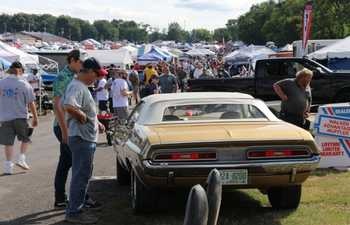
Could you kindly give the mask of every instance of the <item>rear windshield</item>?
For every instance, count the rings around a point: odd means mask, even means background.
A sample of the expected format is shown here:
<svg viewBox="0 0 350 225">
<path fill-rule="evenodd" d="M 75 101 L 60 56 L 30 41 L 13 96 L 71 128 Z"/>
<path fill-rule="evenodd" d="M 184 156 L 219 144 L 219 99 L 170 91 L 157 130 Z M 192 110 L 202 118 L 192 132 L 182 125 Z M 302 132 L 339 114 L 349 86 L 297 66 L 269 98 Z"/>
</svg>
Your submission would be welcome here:
<svg viewBox="0 0 350 225">
<path fill-rule="evenodd" d="M 268 118 L 256 107 L 252 105 L 246 104 L 199 104 L 197 105 L 189 105 L 171 106 L 166 108 L 164 112 L 162 121 L 187 121 L 204 120 L 208 121 L 213 120 L 235 120 L 264 119 Z"/>
</svg>

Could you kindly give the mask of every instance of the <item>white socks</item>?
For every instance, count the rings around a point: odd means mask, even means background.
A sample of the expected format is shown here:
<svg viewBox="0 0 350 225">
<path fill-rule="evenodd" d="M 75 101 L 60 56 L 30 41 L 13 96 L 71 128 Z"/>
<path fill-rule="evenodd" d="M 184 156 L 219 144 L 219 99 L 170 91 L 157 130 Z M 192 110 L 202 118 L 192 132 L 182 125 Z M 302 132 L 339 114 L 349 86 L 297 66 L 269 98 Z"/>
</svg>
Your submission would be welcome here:
<svg viewBox="0 0 350 225">
<path fill-rule="evenodd" d="M 13 165 L 14 165 L 12 161 L 5 161 L 4 166 L 7 167 L 13 167 Z"/>
<path fill-rule="evenodd" d="M 26 158 L 25 154 L 20 154 L 18 158 L 19 161 L 24 162 Z"/>
</svg>

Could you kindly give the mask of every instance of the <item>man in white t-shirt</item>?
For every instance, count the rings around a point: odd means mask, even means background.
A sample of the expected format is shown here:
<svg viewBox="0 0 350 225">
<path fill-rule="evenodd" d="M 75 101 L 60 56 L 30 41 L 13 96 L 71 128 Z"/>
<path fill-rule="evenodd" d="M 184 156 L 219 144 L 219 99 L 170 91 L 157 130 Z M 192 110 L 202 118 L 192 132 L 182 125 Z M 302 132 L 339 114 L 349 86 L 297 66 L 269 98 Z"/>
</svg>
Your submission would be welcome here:
<svg viewBox="0 0 350 225">
<path fill-rule="evenodd" d="M 128 73 L 124 70 L 119 70 L 116 75 L 116 79 L 113 82 L 112 86 L 113 100 L 113 104 L 114 112 L 117 116 L 120 121 L 125 121 L 128 117 L 128 107 L 129 105 L 128 96 L 132 94 L 129 90 L 127 82 L 122 78 L 122 76 Z"/>
<path fill-rule="evenodd" d="M 40 74 L 37 72 L 39 72 L 38 69 L 34 68 L 36 69 L 32 69 L 32 73 L 28 74 L 28 76 L 26 78 L 27 80 L 31 85 L 34 90 L 34 92 L 37 92 L 38 91 L 40 86 L 41 78 Z"/>
<path fill-rule="evenodd" d="M 201 63 L 197 63 L 196 66 L 196 68 L 193 75 L 194 79 L 199 79 L 199 77 L 203 74 L 203 70 L 204 68 L 202 64 Z"/>
<path fill-rule="evenodd" d="M 103 69 L 103 74 L 100 75 L 104 75 L 99 78 L 97 89 L 95 90 L 96 92 L 96 97 L 98 104 L 99 110 L 100 112 L 105 111 L 107 112 L 108 109 L 107 106 L 109 95 L 109 93 L 107 89 L 106 88 L 107 81 L 106 79 L 106 75 L 109 73 Z"/>
</svg>

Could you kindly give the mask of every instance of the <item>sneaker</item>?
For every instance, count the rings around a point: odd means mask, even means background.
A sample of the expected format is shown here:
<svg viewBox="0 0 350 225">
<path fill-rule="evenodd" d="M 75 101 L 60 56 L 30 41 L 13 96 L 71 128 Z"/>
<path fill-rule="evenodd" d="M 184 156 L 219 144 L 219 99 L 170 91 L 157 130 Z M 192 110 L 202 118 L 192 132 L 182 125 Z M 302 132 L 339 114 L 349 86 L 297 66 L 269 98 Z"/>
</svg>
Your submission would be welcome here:
<svg viewBox="0 0 350 225">
<path fill-rule="evenodd" d="M 54 204 L 54 208 L 59 209 L 65 209 L 68 205 L 68 201 L 58 202 L 56 201 Z"/>
<path fill-rule="evenodd" d="M 102 209 L 102 204 L 89 198 L 89 199 L 85 201 L 83 208 L 86 210 L 93 210 L 98 211 Z"/>
<path fill-rule="evenodd" d="M 94 224 L 98 222 L 98 218 L 94 216 L 90 215 L 86 213 L 80 213 L 74 216 L 66 216 L 65 220 L 68 222 L 72 223 L 81 224 Z"/>
<path fill-rule="evenodd" d="M 14 164 L 10 161 L 5 161 L 4 166 L 4 175 L 11 175 L 13 174 L 13 170 Z"/>
<path fill-rule="evenodd" d="M 25 160 L 25 156 L 24 155 L 20 155 L 18 160 L 16 164 L 17 166 L 24 170 L 29 170 L 30 168 L 26 162 Z"/>
</svg>

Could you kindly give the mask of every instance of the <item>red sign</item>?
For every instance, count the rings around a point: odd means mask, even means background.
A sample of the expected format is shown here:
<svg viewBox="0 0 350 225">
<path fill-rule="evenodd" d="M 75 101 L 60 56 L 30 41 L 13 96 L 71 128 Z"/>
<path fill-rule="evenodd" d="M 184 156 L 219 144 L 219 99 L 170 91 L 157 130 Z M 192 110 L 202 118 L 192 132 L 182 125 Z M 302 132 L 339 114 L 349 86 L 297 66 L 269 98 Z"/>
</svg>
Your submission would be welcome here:
<svg viewBox="0 0 350 225">
<path fill-rule="evenodd" d="M 311 2 L 308 2 L 305 6 L 303 17 L 303 48 L 305 53 L 306 46 L 307 48 L 307 43 L 310 37 L 312 24 L 312 15 L 313 7 Z"/>
<path fill-rule="evenodd" d="M 344 152 L 342 150 L 339 142 L 324 142 L 322 143 L 321 144 L 321 153 L 320 153 L 322 157 L 340 156 L 343 156 L 344 154 Z"/>
</svg>

